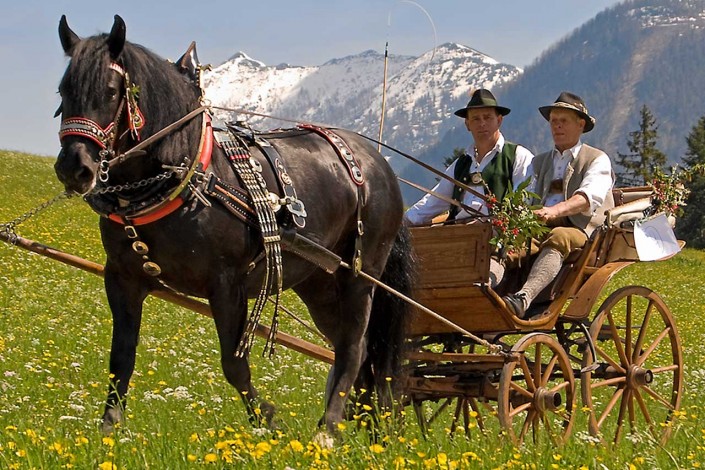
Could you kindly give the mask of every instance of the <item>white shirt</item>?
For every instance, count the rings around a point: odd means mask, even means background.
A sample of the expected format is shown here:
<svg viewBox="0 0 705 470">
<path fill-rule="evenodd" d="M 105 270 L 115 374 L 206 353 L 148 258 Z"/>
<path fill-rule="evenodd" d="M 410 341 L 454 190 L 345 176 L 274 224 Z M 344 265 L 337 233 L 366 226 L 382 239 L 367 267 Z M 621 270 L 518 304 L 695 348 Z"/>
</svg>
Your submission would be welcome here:
<svg viewBox="0 0 705 470">
<path fill-rule="evenodd" d="M 578 189 L 573 194 L 580 193 L 584 194 L 587 198 L 590 204 L 589 209 L 583 213 L 586 215 L 591 215 L 601 206 L 614 183 L 611 162 L 608 156 L 603 151 L 591 164 L 586 173 Z M 552 180 L 559 179 L 563 181 L 568 164 L 572 162 L 581 150 L 583 143 L 579 140 L 575 146 L 562 152 L 554 148 L 552 153 L 554 172 Z M 552 193 L 547 196 L 543 204 L 547 207 L 555 205 L 565 200 L 563 193 Z"/>
<path fill-rule="evenodd" d="M 449 203 L 428 193 L 405 212 L 405 217 L 411 225 L 421 225 L 429 223 L 436 216 L 449 209 Z M 534 156 L 529 150 L 521 146 L 517 146 L 512 176 L 513 185 L 515 189 L 528 178 L 533 175 L 532 161 Z M 500 136 L 495 146 L 477 163 L 473 145 L 468 153 L 473 159 L 470 169 L 470 173 L 483 171 L 497 155 L 502 151 L 505 141 L 503 136 L 500 132 Z M 487 215 L 488 211 L 484 201 L 468 191 L 464 191 L 462 203 Z M 442 178 L 433 189 L 433 191 L 448 198 L 452 198 L 454 183 Z M 468 183 L 469 187 L 481 194 L 485 195 L 485 189 L 483 185 L 474 185 Z M 445 174 L 453 178 L 457 160 L 446 169 Z M 457 219 L 474 216 L 463 209 L 457 215 Z"/>
</svg>

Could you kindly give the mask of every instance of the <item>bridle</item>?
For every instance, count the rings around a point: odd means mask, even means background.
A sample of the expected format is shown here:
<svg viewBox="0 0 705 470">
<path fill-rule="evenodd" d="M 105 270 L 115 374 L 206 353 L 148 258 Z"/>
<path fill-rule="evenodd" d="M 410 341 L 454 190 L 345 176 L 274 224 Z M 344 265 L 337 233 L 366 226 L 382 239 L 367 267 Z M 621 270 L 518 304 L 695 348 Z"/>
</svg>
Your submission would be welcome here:
<svg viewBox="0 0 705 470">
<path fill-rule="evenodd" d="M 170 134 L 187 122 L 203 114 L 203 119 L 200 142 L 196 158 L 187 159 L 179 166 L 162 165 L 167 171 L 153 178 L 123 185 L 97 187 L 85 196 L 93 198 L 108 193 L 117 193 L 124 189 L 144 188 L 148 182 L 165 179 L 174 174 L 179 178 L 179 182 L 175 188 L 145 206 L 141 204 L 138 208 L 125 208 L 117 213 L 101 210 L 86 199 L 96 211 L 116 222 L 125 224 L 129 219 L 134 226 L 150 223 L 167 215 L 179 208 L 185 201 L 188 186 L 193 184 L 193 178 L 207 169 L 210 163 L 213 141 L 212 129 L 208 106 L 202 105 L 142 141 L 140 133 L 145 123 L 145 119 L 137 104 L 139 88 L 131 81 L 125 68 L 113 61 L 108 67 L 123 77 L 124 93 L 111 122 L 105 127 L 88 118 L 80 116 L 71 117 L 63 120 L 59 132 L 60 142 L 69 136 L 77 136 L 87 138 L 99 146 L 100 150 L 96 161 L 99 165 L 98 177 L 103 186 L 109 181 L 109 169 L 121 164 L 133 157 L 146 155 L 143 149 Z M 138 143 L 120 154 L 120 144 L 128 134 Z M 118 130 L 124 118 L 127 122 L 125 132 L 118 136 Z"/>
<path fill-rule="evenodd" d="M 105 128 L 96 122 L 88 118 L 79 116 L 64 119 L 60 127 L 59 138 L 63 142 L 64 138 L 71 135 L 85 137 L 97 144 L 100 148 L 99 155 L 99 178 L 101 182 L 107 183 L 110 163 L 115 157 L 118 150 L 119 142 L 129 133 L 135 141 L 140 141 L 140 132 L 145 123 L 144 117 L 137 104 L 138 92 L 138 87 L 130 81 L 129 75 L 123 67 L 115 61 L 109 65 L 109 69 L 114 71 L 123 77 L 124 93 L 113 119 Z M 121 136 L 117 135 L 120 121 L 124 110 L 127 110 L 127 130 Z"/>
</svg>

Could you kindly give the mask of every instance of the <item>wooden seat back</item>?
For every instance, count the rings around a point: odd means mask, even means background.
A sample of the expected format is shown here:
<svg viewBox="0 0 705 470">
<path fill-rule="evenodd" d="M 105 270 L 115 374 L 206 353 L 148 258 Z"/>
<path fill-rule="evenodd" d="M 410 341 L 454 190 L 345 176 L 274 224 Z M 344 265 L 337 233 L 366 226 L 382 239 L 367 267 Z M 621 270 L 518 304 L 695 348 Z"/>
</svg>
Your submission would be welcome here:
<svg viewBox="0 0 705 470">
<path fill-rule="evenodd" d="M 502 331 L 514 328 L 511 317 L 497 304 L 498 297 L 487 292 L 489 276 L 491 225 L 487 222 L 477 221 L 467 224 L 411 228 L 414 248 L 419 261 L 419 279 L 414 294 L 414 299 L 426 307 L 471 332 Z M 410 336 L 454 332 L 452 328 L 416 308 L 410 327 Z"/>
</svg>

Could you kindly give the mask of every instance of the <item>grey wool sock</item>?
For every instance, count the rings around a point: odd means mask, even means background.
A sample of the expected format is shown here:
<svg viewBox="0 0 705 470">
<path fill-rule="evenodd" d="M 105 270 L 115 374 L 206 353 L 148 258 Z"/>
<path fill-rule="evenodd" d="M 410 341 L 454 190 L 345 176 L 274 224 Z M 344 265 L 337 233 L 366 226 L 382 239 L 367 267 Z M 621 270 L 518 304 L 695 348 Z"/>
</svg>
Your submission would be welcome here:
<svg viewBox="0 0 705 470">
<path fill-rule="evenodd" d="M 493 258 L 490 258 L 490 287 L 494 288 L 502 281 L 505 271 L 504 264 L 500 262 Z"/>
<path fill-rule="evenodd" d="M 524 307 L 527 308 L 538 294 L 555 279 L 561 269 L 563 262 L 563 257 L 560 252 L 552 248 L 548 248 L 541 251 L 537 259 L 532 267 L 527 280 L 525 284 L 517 294 L 524 294 Z"/>
</svg>

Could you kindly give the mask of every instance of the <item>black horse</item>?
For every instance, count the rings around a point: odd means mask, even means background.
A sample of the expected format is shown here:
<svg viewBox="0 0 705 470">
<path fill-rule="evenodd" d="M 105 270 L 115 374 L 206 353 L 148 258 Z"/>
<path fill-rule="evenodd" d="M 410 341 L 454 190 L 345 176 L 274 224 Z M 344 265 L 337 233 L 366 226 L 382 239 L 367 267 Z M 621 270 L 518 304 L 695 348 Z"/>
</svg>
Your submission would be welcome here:
<svg viewBox="0 0 705 470">
<path fill-rule="evenodd" d="M 106 432 L 122 419 L 129 380 L 134 369 L 143 302 L 150 292 L 169 289 L 208 300 L 217 330 L 224 376 L 242 395 L 252 421 L 259 420 L 254 411 L 257 406 L 269 423 L 275 410 L 271 404 L 259 400 L 251 382 L 247 353 L 238 353 L 248 320 L 248 299 L 259 296 L 267 270 L 262 254 L 265 243 L 261 226 L 237 217 L 200 185 L 210 176 L 231 190 L 225 199 L 253 199 L 228 159 L 225 144 L 213 143 L 210 160 L 202 155 L 208 151 L 211 129 L 207 112 L 195 112 L 201 105 L 201 89 L 194 81 L 199 71 L 186 54 L 175 64 L 162 59 L 148 50 L 125 40 L 125 23 L 117 15 L 110 33 L 79 39 L 62 16 L 59 27 L 60 41 L 70 61 L 60 84 L 62 125 L 60 135 L 62 148 L 54 169 L 67 190 L 81 194 L 101 216 L 100 230 L 106 254 L 105 287 L 113 318 L 110 364 L 111 381 L 103 421 Z M 266 139 L 286 163 L 291 186 L 305 205 L 305 227 L 295 227 L 294 218 L 284 207 L 275 214 L 280 226 L 296 228 L 298 233 L 350 264 L 357 252 L 364 273 L 385 281 L 408 295 L 409 235 L 401 226 L 403 207 L 397 180 L 384 158 L 359 135 L 341 130 L 334 130 L 355 157 L 358 183 L 330 141 L 315 131 L 299 128 L 269 134 Z M 328 378 L 324 423 L 331 433 L 343 416 L 346 398 L 356 378 L 371 380 L 384 392 L 386 377 L 396 377 L 407 307 L 352 269 L 322 270 L 319 263 L 284 250 L 282 288 L 293 288 L 308 308 L 315 323 L 335 348 L 335 363 Z M 261 147 L 243 139 L 253 160 L 259 163 L 269 191 L 279 193 L 277 178 Z M 176 121 L 180 121 L 143 149 L 126 156 L 127 152 Z M 242 214 L 252 210 L 252 202 L 238 207 Z"/>
</svg>

